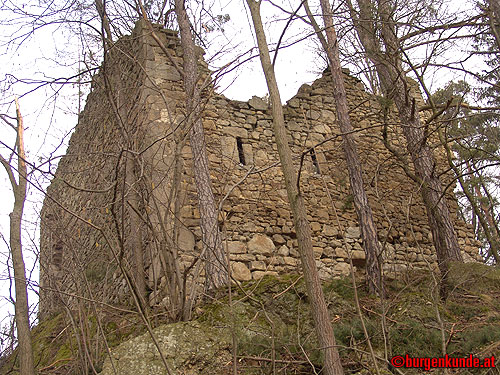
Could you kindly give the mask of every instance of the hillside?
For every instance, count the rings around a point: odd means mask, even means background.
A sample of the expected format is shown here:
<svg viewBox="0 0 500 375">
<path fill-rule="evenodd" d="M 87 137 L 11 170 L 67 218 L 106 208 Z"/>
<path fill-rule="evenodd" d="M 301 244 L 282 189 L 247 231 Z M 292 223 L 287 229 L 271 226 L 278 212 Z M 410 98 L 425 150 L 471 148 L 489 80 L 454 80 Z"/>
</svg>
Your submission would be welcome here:
<svg viewBox="0 0 500 375">
<path fill-rule="evenodd" d="M 267 276 L 259 281 L 232 287 L 232 304 L 229 306 L 227 291 L 222 291 L 216 300 L 197 307 L 194 320 L 168 324 L 163 311 L 152 311 L 150 315 L 155 335 L 173 374 L 232 374 L 233 349 L 236 345 L 237 374 L 309 374 L 320 373 L 321 359 L 318 352 L 303 280 L 298 275 L 284 275 L 279 277 Z M 480 358 L 500 355 L 500 270 L 477 264 L 455 265 L 450 275 L 453 292 L 444 304 L 437 299 L 433 278 L 424 271 L 387 282 L 387 298 L 383 300 L 367 296 L 362 286 L 357 288 L 362 316 L 381 374 L 387 373 L 389 367 L 384 359 L 397 355 L 416 357 L 441 357 L 443 352 L 443 342 L 449 357 L 467 357 L 471 354 Z M 114 374 L 101 331 L 102 327 L 117 374 L 164 374 L 165 370 L 149 335 L 136 314 L 115 309 L 101 315 L 98 321 L 91 311 L 80 311 L 80 316 L 87 316 L 87 320 L 71 322 L 62 314 L 45 321 L 33 330 L 38 371 L 40 375 L 99 373 L 103 375 Z M 344 367 L 348 374 L 376 374 L 368 344 L 356 306 L 355 294 L 350 277 L 325 283 L 324 287 Z M 4 360 L 0 375 L 17 374 L 15 355 Z M 450 373 L 469 374 L 500 374 L 497 368 L 484 369 L 456 369 Z M 93 359 L 94 368 L 83 368 L 80 352 Z M 402 368 L 394 373 L 417 374 L 423 370 Z"/>
</svg>

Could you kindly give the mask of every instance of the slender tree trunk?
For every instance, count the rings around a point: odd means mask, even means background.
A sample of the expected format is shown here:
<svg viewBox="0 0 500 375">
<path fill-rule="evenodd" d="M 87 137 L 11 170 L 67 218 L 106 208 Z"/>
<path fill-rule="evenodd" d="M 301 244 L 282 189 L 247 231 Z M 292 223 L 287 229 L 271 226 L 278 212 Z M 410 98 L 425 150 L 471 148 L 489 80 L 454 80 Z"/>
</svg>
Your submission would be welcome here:
<svg viewBox="0 0 500 375">
<path fill-rule="evenodd" d="M 355 140 L 352 133 L 353 129 L 349 116 L 348 104 L 340 62 L 337 36 L 334 28 L 330 5 L 328 0 L 320 0 L 325 28 L 326 40 L 309 10 L 308 15 L 327 55 L 330 67 L 338 122 L 342 135 L 344 151 L 350 180 L 350 184 L 354 199 L 354 204 L 360 226 L 363 245 L 366 255 L 366 265 L 367 283 L 370 293 L 378 293 L 383 294 L 379 258 L 381 251 L 371 208 L 369 204 L 363 181 L 362 168 Z"/>
<path fill-rule="evenodd" d="M 27 169 L 25 161 L 23 120 L 18 103 L 16 98 L 17 132 L 17 142 L 16 146 L 18 157 L 17 165 L 18 177 L 17 184 L 14 175 L 14 168 L 1 156 L 0 161 L 7 171 L 12 186 L 15 199 L 13 209 L 10 215 L 10 248 L 14 272 L 14 279 L 16 301 L 15 302 L 15 315 L 19 353 L 20 370 L 20 374 L 25 375 L 35 375 L 29 317 L 29 307 L 25 269 L 22 251 L 21 229 L 24 204 L 26 199 L 27 181 Z"/>
<path fill-rule="evenodd" d="M 500 263 L 500 240 L 498 236 L 498 227 L 491 213 L 489 205 L 484 204 L 485 199 L 478 184 L 473 184 L 476 197 L 469 193 L 474 201 L 473 205 L 471 201 L 471 205 L 483 229 L 486 238 L 490 246 L 490 252 L 498 266 Z M 469 163 L 466 162 L 468 170 L 471 176 L 475 176 Z M 479 202 L 479 207 L 477 206 L 476 201 Z M 463 191 L 465 192 L 465 190 L 462 186 Z"/>
<path fill-rule="evenodd" d="M 436 249 L 438 264 L 443 278 L 442 289 L 442 295 L 446 296 L 446 278 L 450 261 L 463 261 L 461 255 L 456 233 L 440 179 L 436 171 L 436 162 L 427 141 L 427 137 L 420 119 L 416 100 L 411 91 L 399 57 L 399 43 L 397 37 L 390 7 L 386 2 L 379 1 L 377 10 L 381 17 L 381 42 L 377 38 L 378 33 L 375 29 L 374 11 L 375 7 L 370 0 L 358 0 L 360 11 L 359 18 L 348 0 L 351 13 L 358 35 L 366 53 L 376 67 L 383 90 L 388 98 L 394 100 L 402 127 L 402 132 L 406 140 L 407 148 L 413 163 L 416 176 L 420 182 L 421 193 L 427 213 L 429 225 L 432 233 L 434 245 Z M 385 52 L 381 51 L 380 42 L 385 46 Z"/>
<path fill-rule="evenodd" d="M 487 241 L 490 246 L 490 253 L 494 258 L 496 263 L 499 264 L 498 250 L 500 243 L 498 237 L 494 231 L 495 224 L 492 220 L 490 213 L 484 203 L 480 189 L 477 184 L 473 184 L 476 196 L 475 197 L 463 177 L 462 173 L 453 161 L 453 154 L 443 132 L 439 129 L 439 134 L 441 142 L 446 151 L 448 163 L 454 172 L 462 190 L 469 202 L 473 213 L 479 222 Z M 469 163 L 467 160 L 466 165 L 471 178 L 475 177 L 475 176 Z"/>
<path fill-rule="evenodd" d="M 132 273 L 134 276 L 135 287 L 144 309 L 147 309 L 149 306 L 146 295 L 146 286 L 145 275 L 144 254 L 145 250 L 142 235 L 143 228 L 142 221 L 138 214 L 139 210 L 139 203 L 141 199 L 138 192 L 139 186 L 139 181 L 136 175 L 134 165 L 134 155 L 127 155 L 125 176 L 127 189 L 126 193 L 127 201 L 127 210 L 130 228 L 129 235 L 129 247 L 132 251 L 134 269 Z"/>
<path fill-rule="evenodd" d="M 496 44 L 498 49 L 498 53 L 500 53 L 500 4 L 499 0 L 488 0 L 487 2 L 489 6 L 488 16 L 492 35 L 495 39 Z"/>
<path fill-rule="evenodd" d="M 319 343 L 324 355 L 324 375 L 335 375 L 344 374 L 336 344 L 331 322 L 317 270 L 312 247 L 312 237 L 310 225 L 307 219 L 307 214 L 304 200 L 297 188 L 297 174 L 293 165 L 292 156 L 288 143 L 281 100 L 260 16 L 260 1 L 247 0 L 251 13 L 257 39 L 261 63 L 266 78 L 272 105 L 273 123 L 274 133 L 289 201 L 292 213 L 304 275 L 308 295 L 310 299 L 313 318 Z"/>
<path fill-rule="evenodd" d="M 180 31 L 182 51 L 183 49 L 184 86 L 187 98 L 186 109 L 187 117 L 186 126 L 190 126 L 190 141 L 193 157 L 195 182 L 198 195 L 203 246 L 203 251 L 205 258 L 206 290 L 210 290 L 227 285 L 227 262 L 218 226 L 218 213 L 209 172 L 209 166 L 206 149 L 204 130 L 200 114 L 200 91 L 197 85 L 198 75 L 198 67 L 194 41 L 191 31 L 191 25 L 184 4 L 184 0 L 175 0 L 175 11 Z"/>
<path fill-rule="evenodd" d="M 138 118 L 131 120 L 133 112 L 141 112 L 135 107 L 138 103 L 129 101 L 128 90 L 124 88 L 121 80 L 116 80 L 114 86 L 110 85 L 107 69 L 111 70 L 107 63 L 107 53 L 112 50 L 114 46 L 109 19 L 106 12 L 106 3 L 101 0 L 95 0 L 94 3 L 101 20 L 103 44 L 105 51 L 103 64 L 105 75 L 106 92 L 122 137 L 122 141 L 126 148 L 125 174 L 124 178 L 126 183 L 126 200 L 122 220 L 125 220 L 125 211 L 128 217 L 130 228 L 128 236 L 128 241 L 132 259 L 131 263 L 133 267 L 131 273 L 136 291 L 143 308 L 147 310 L 149 306 L 146 295 L 146 287 L 144 261 L 144 254 L 145 250 L 142 237 L 142 220 L 138 214 L 141 198 L 138 192 L 139 180 L 135 172 L 138 160 L 136 147 L 140 121 Z M 125 233 L 122 238 L 125 242 Z"/>
</svg>

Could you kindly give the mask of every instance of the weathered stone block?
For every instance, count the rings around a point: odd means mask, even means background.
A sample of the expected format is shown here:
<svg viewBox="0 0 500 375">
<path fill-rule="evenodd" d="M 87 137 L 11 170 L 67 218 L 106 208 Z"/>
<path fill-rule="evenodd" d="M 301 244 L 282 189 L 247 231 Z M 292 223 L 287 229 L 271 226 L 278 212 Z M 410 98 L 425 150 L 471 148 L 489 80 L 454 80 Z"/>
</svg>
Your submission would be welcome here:
<svg viewBox="0 0 500 375">
<path fill-rule="evenodd" d="M 335 256 L 341 258 L 347 259 L 349 256 L 347 252 L 344 248 L 340 247 L 339 247 L 335 249 Z"/>
<path fill-rule="evenodd" d="M 228 250 L 230 254 L 243 254 L 247 252 L 247 249 L 246 244 L 240 241 L 228 241 Z"/>
<path fill-rule="evenodd" d="M 248 247 L 249 252 L 259 254 L 267 255 L 271 255 L 275 250 L 275 246 L 273 242 L 270 238 L 265 235 L 259 234 L 255 234 L 249 242 Z"/>
<path fill-rule="evenodd" d="M 246 262 L 252 261 L 256 259 L 256 256 L 252 254 L 232 254 L 231 256 L 230 254 L 230 259 L 235 261 L 239 261 Z"/>
<path fill-rule="evenodd" d="M 252 97 L 248 102 L 248 103 L 253 109 L 264 111 L 268 109 L 268 103 L 267 103 L 261 98 L 256 96 L 252 96 Z"/>
<path fill-rule="evenodd" d="M 290 253 L 290 252 L 289 248 L 285 245 L 284 245 L 280 247 L 278 251 L 278 254 L 285 257 L 289 255 Z"/>
<path fill-rule="evenodd" d="M 333 273 L 336 275 L 343 276 L 348 276 L 350 273 L 350 265 L 346 263 L 340 262 L 336 264 L 333 269 Z"/>
<path fill-rule="evenodd" d="M 311 222 L 311 229 L 315 232 L 317 232 L 321 230 L 322 226 L 320 223 L 316 222 Z"/>
<path fill-rule="evenodd" d="M 251 272 L 245 264 L 241 262 L 233 262 L 232 265 L 232 275 L 236 280 L 241 281 L 246 281 L 251 280 L 252 276 Z"/>
<path fill-rule="evenodd" d="M 254 261 L 250 262 L 250 269 L 251 271 L 260 270 L 266 270 L 266 265 L 264 261 Z"/>
<path fill-rule="evenodd" d="M 321 113 L 319 111 L 313 110 L 308 110 L 306 113 L 307 118 L 313 120 L 317 120 L 321 117 Z"/>
<path fill-rule="evenodd" d="M 346 230 L 345 234 L 346 238 L 351 239 L 356 239 L 360 238 L 360 228 L 358 227 L 348 227 Z"/>
<path fill-rule="evenodd" d="M 355 250 L 351 252 L 352 256 L 352 259 L 366 259 L 366 255 L 364 251 L 360 250 Z"/>
<path fill-rule="evenodd" d="M 333 236 L 337 236 L 338 232 L 337 228 L 334 226 L 330 224 L 324 224 L 322 234 L 326 236 L 332 237 Z"/>
<path fill-rule="evenodd" d="M 279 274 L 275 271 L 256 271 L 252 272 L 252 277 L 254 280 L 258 280 L 267 275 L 271 275 L 276 276 Z"/>
<path fill-rule="evenodd" d="M 245 139 L 248 138 L 248 132 L 245 128 L 241 127 L 231 126 L 227 126 L 223 128 L 223 132 L 228 135 L 230 135 L 234 137 L 238 137 L 243 138 Z"/>
<path fill-rule="evenodd" d="M 193 233 L 188 229 L 184 227 L 181 227 L 179 231 L 178 243 L 180 250 L 185 251 L 193 251 L 195 246 L 195 238 Z"/>
<path fill-rule="evenodd" d="M 286 241 L 282 235 L 278 234 L 274 234 L 272 238 L 274 243 L 278 245 L 281 245 L 286 243 Z"/>
</svg>

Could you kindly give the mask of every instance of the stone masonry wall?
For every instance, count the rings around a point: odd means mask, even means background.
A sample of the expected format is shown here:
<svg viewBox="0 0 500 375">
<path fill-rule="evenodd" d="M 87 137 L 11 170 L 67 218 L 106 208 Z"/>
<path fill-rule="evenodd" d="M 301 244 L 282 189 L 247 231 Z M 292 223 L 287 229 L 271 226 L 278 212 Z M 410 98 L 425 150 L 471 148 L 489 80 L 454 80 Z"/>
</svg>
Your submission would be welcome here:
<svg viewBox="0 0 500 375">
<path fill-rule="evenodd" d="M 113 303 L 127 303 L 129 293 L 117 267 L 117 259 L 130 260 L 131 233 L 139 233 L 145 250 L 145 270 L 150 291 L 150 305 L 161 304 L 169 272 L 166 268 L 163 248 L 175 245 L 183 271 L 197 258 L 202 247 L 196 191 L 192 174 L 192 157 L 187 134 L 180 131 L 185 119 L 185 100 L 180 73 L 173 67 L 172 60 L 182 67 L 182 54 L 176 34 L 167 30 L 156 29 L 173 58 L 169 60 L 139 22 L 132 36 L 122 39 L 109 54 L 108 63 L 94 79 L 92 91 L 73 135 L 66 155 L 60 162 L 42 211 L 40 314 L 50 313 L 63 303 L 71 305 L 79 302 L 77 295 Z M 299 271 L 297 244 L 273 135 L 271 111 L 265 100 L 254 97 L 247 102 L 233 101 L 213 92 L 212 86 L 208 86 L 203 95 L 203 121 L 213 186 L 217 198 L 221 203 L 220 224 L 224 242 L 228 247 L 234 278 L 240 281 L 260 278 L 264 275 Z M 321 278 L 326 279 L 349 273 L 348 257 L 361 270 L 365 261 L 336 119 L 331 83 L 327 73 L 310 85 L 303 85 L 285 107 L 285 118 L 297 167 L 301 169 L 300 188 L 305 198 L 312 229 L 314 249 Z M 398 147 L 405 148 L 394 109 L 384 115 L 380 99 L 366 92 L 361 81 L 344 73 L 352 120 L 364 169 L 364 182 L 374 214 L 380 241 L 384 244 L 383 271 L 391 276 L 413 269 L 435 267 L 435 254 L 425 211 L 418 189 L 407 177 L 382 142 L 382 126 L 386 124 L 391 141 Z M 455 223 L 464 257 L 469 261 L 479 260 L 476 241 L 469 225 L 457 218 Z M 125 205 L 130 196 L 141 197 L 137 209 L 145 219 L 140 228 L 131 228 Z M 133 172 L 136 179 L 134 183 L 127 182 L 125 159 L 132 153 L 138 157 Z M 180 156 L 180 195 L 172 196 L 172 185 L 175 179 L 175 155 Z M 454 218 L 458 208 L 450 188 L 447 196 Z M 445 170 L 445 159 L 441 149 L 436 149 L 439 170 Z M 202 80 L 210 75 L 199 50 Z M 172 232 L 176 203 L 178 210 L 178 230 Z M 172 238 L 159 238 L 158 233 L 172 233 Z M 59 289 L 66 294 L 52 292 Z"/>
</svg>

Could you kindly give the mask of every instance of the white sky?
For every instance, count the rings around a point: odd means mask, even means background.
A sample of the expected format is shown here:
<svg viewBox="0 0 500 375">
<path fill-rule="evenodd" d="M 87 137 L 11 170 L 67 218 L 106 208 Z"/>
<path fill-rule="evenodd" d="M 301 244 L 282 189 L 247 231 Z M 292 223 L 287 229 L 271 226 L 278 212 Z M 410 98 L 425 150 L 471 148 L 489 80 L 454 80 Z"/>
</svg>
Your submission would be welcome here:
<svg viewBox="0 0 500 375">
<path fill-rule="evenodd" d="M 16 26 L 3 26 L 0 36 L 0 81 L 10 74 L 20 78 L 48 77 L 52 78 L 72 76 L 76 73 L 77 67 L 74 62 L 79 60 L 79 39 L 71 35 L 61 26 L 48 26 L 39 30 L 18 49 L 6 49 L 5 41 L 17 30 Z M 67 135 L 76 124 L 78 104 L 77 96 L 77 87 L 73 85 L 56 85 L 43 88 L 21 98 L 20 103 L 24 117 L 26 130 L 25 136 L 28 160 L 39 164 L 39 158 L 45 158 L 55 151 L 55 155 L 63 155 L 64 147 L 57 149 L 58 145 L 68 143 Z M 311 42 L 307 41 L 280 51 L 276 67 L 278 81 L 284 101 L 292 97 L 303 83 L 310 83 L 317 77 L 322 65 Z M 250 14 L 242 8 L 242 3 L 228 0 L 216 0 L 216 14 L 229 14 L 231 19 L 225 26 L 225 35 L 213 33 L 216 38 L 214 45 L 223 45 L 230 41 L 233 56 L 255 46 L 250 28 Z M 223 80 L 220 84 L 221 89 L 230 86 L 223 93 L 230 98 L 247 101 L 252 95 L 264 96 L 267 91 L 259 60 L 255 59 Z M 30 269 L 33 265 L 33 245 L 38 246 L 36 222 L 43 195 L 31 186 L 24 218 L 26 230 L 24 238 L 25 256 Z M 0 202 L 0 232 L 8 242 L 9 216 L 13 202 L 12 193 L 5 171 L 0 170 L 0 193 L 3 198 Z M 10 309 L 10 302 L 1 296 L 8 296 L 8 284 L 1 281 L 6 275 L 6 264 L 8 249 L 5 244 L 0 242 L 0 325 Z M 268 3 L 263 3 L 261 11 L 265 18 L 268 42 L 275 43 L 281 33 L 284 22 L 275 22 L 275 8 Z M 13 105 L 7 105 L 15 95 L 21 95 L 32 88 L 32 85 L 18 84 L 0 98 L 0 112 L 15 116 Z M 1 141 L 13 146 L 14 138 L 13 131 L 2 124 Z M 294 25 L 286 34 L 293 39 L 307 28 L 299 21 L 295 21 Z M 282 0 L 282 6 L 287 9 L 296 8 L 298 3 Z M 223 55 L 218 63 L 229 61 L 229 55 Z M 58 94 L 58 100 L 54 102 L 54 91 L 58 89 L 62 90 Z M 31 292 L 30 303 L 36 303 L 36 296 Z M 45 188 L 47 180 L 34 182 Z M 462 6 L 471 5 L 472 1 L 463 0 Z M 440 74 L 438 83 L 443 84 L 446 80 Z M 38 282 L 38 275 L 36 270 L 32 279 Z M 2 155 L 7 156 L 6 150 L 0 147 Z M 0 18 L 9 16 L 0 11 Z"/>
<path fill-rule="evenodd" d="M 25 146 L 28 160 L 39 165 L 41 158 L 45 160 L 52 154 L 58 156 L 62 155 L 69 139 L 68 135 L 76 124 L 78 107 L 77 89 L 75 85 L 54 85 L 41 88 L 25 96 L 25 92 L 32 90 L 35 85 L 18 83 L 0 98 L 0 112 L 15 117 L 15 109 L 12 101 L 14 96 L 21 96 L 19 100 L 25 124 Z M 16 26 L 4 28 L 0 36 L 0 80 L 12 75 L 18 78 L 49 79 L 73 76 L 77 71 L 77 67 L 74 63 L 80 57 L 78 49 L 80 43 L 76 37 L 70 38 L 68 32 L 62 27 L 47 26 L 39 30 L 19 47 L 6 49 L 5 42 L 18 30 Z M 314 62 L 314 55 L 303 42 L 295 47 L 280 52 L 277 64 L 278 74 L 283 100 L 293 97 L 302 83 L 311 83 L 318 75 L 313 73 L 317 68 Z M 252 95 L 265 96 L 267 89 L 258 58 L 250 62 L 222 80 L 220 86 L 226 96 L 239 100 L 249 100 Z M 28 199 L 25 208 L 24 256 L 28 272 L 34 267 L 35 258 L 34 251 L 38 246 L 38 229 L 36 225 L 44 195 L 36 188 L 29 185 Z M 229 14 L 231 19 L 225 26 L 225 35 L 232 35 L 233 54 L 248 50 L 252 44 L 252 38 L 246 15 L 241 8 L 241 4 L 233 2 L 224 5 L 220 0 L 221 14 Z M 0 325 L 8 324 L 8 314 L 12 314 L 13 310 L 9 299 L 9 284 L 7 280 L 7 261 L 9 254 L 6 242 L 0 241 Z M 3 198 L 0 202 L 0 233 L 8 242 L 9 234 L 9 217 L 13 204 L 13 194 L 5 171 L 0 168 L 0 193 Z M 16 134 L 9 128 L 1 124 L 2 133 L 1 141 L 10 146 L 14 144 Z M 31 181 L 41 188 L 46 188 L 48 179 L 44 177 L 41 181 Z M 38 270 L 35 264 L 35 271 L 32 275 L 32 281 L 38 283 Z M 30 304 L 35 304 L 38 300 L 36 294 L 30 293 Z M 227 43 L 228 37 L 219 35 L 217 43 Z M 271 6 L 265 3 L 262 7 L 263 14 L 271 10 Z M 9 156 L 8 151 L 0 146 L 0 151 L 5 158 Z M 225 55 L 216 63 L 225 63 L 229 57 Z M 275 26 L 270 28 L 272 33 L 282 32 Z M 55 90 L 61 90 L 54 101 Z"/>
</svg>

